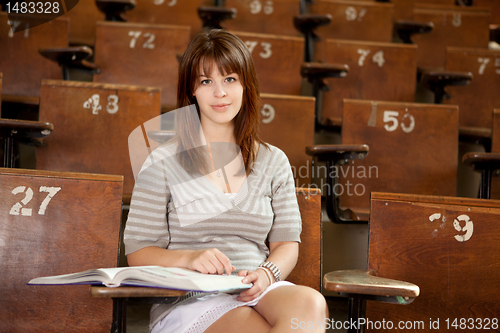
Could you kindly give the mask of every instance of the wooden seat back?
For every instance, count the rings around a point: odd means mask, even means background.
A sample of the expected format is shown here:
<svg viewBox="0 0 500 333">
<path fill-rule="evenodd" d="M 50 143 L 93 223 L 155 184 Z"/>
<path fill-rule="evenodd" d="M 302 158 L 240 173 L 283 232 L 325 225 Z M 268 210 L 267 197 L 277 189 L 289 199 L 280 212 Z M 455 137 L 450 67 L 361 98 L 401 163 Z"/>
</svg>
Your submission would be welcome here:
<svg viewBox="0 0 500 333">
<path fill-rule="evenodd" d="M 305 153 L 305 147 L 313 144 L 314 134 L 314 115 L 315 99 L 312 97 L 266 94 L 261 94 L 261 111 L 260 128 L 259 130 L 261 139 L 283 150 L 290 162 L 294 176 L 296 187 L 309 187 L 311 184 L 311 176 L 310 172 L 312 163 L 312 158 Z"/>
<path fill-rule="evenodd" d="M 494 0 L 476 0 L 472 2 L 472 6 L 477 7 L 484 8 L 488 8 L 491 12 L 491 24 L 500 24 L 500 4 L 498 1 Z"/>
<path fill-rule="evenodd" d="M 473 78 L 468 86 L 464 87 L 449 87 L 445 89 L 450 96 L 450 99 L 444 99 L 444 104 L 458 105 L 460 110 L 460 127 L 484 128 L 491 131 L 492 125 L 491 120 L 493 108 L 500 108 L 500 96 L 497 89 L 500 85 L 500 51 L 496 50 L 461 48 L 454 48 L 450 47 L 446 49 L 446 71 L 457 71 L 470 72 L 473 74 Z"/>
<path fill-rule="evenodd" d="M 293 21 L 294 17 L 300 14 L 300 0 L 255 0 L 251 1 L 229 0 L 225 0 L 225 7 L 230 8 L 234 8 L 238 11 L 236 18 L 227 21 L 223 23 L 224 27 L 229 30 L 269 34 L 292 36 L 298 37 L 300 34 L 294 26 Z"/>
<path fill-rule="evenodd" d="M 412 20 L 412 11 L 415 4 L 419 3 L 427 3 L 444 5 L 451 6 L 455 5 L 456 0 L 394 0 L 390 1 L 394 4 L 394 16 L 395 20 Z"/>
<path fill-rule="evenodd" d="M 299 255 L 297 263 L 293 270 L 287 278 L 287 280 L 299 285 L 304 285 L 315 289 L 321 292 L 322 288 L 322 262 L 321 258 L 322 240 L 321 211 L 321 193 L 319 189 L 303 188 L 296 188 L 296 191 L 302 222 L 301 242 L 299 245 Z"/>
<path fill-rule="evenodd" d="M 153 24 L 182 25 L 189 25 L 191 28 L 191 33 L 195 34 L 201 30 L 202 26 L 202 22 L 198 15 L 197 7 L 204 6 L 208 6 L 212 5 L 212 0 L 206 0 L 185 1 L 179 0 L 149 0 L 147 1 L 137 1 L 136 6 L 132 11 L 126 13 L 130 23 L 131 22 Z"/>
<path fill-rule="evenodd" d="M 0 45 L 2 45 L 2 52 L 0 52 L 0 70 L 3 74 L 3 95 L 10 95 L 27 96 L 40 97 L 41 80 L 45 78 L 50 79 L 61 79 L 62 75 L 61 70 L 58 64 L 42 57 L 38 51 L 41 48 L 55 48 L 68 46 L 68 32 L 69 30 L 68 19 L 58 18 L 31 28 L 13 33 L 10 23 L 17 27 L 22 21 L 16 20 L 14 15 L 0 12 Z"/>
<path fill-rule="evenodd" d="M 498 293 L 493 291 L 500 289 L 500 276 L 497 271 L 500 258 L 500 202 L 495 200 L 467 199 L 463 198 L 379 193 L 372 193 L 369 245 L 369 269 L 375 270 L 377 276 L 410 282 L 419 286 L 420 294 L 410 305 L 398 305 L 367 301 L 366 310 L 366 318 L 373 322 L 379 321 L 392 322 L 395 330 L 401 320 L 406 327 L 401 327 L 400 332 L 431 331 L 445 332 L 466 330 L 466 325 L 471 325 L 472 330 L 488 326 L 492 330 L 498 330 L 498 316 L 500 305 Z M 373 327 L 366 332 L 379 331 Z"/>
<path fill-rule="evenodd" d="M 492 122 L 492 126 L 491 147 L 491 152 L 496 153 L 500 153 L 500 108 L 493 109 Z M 491 182 L 491 199 L 500 199 L 500 179 L 497 175 L 496 177 L 492 177 Z"/>
<path fill-rule="evenodd" d="M 341 177 L 341 181 L 335 193 L 340 195 L 340 205 L 356 212 L 368 212 L 370 207 L 370 193 L 374 191 L 434 195 L 456 196 L 458 155 L 458 108 L 454 106 L 414 103 L 404 103 L 358 100 L 343 100 L 342 144 L 368 144 L 370 149 L 367 157 L 339 167 L 337 174 Z"/>
<path fill-rule="evenodd" d="M 154 87 L 161 87 L 161 104 L 171 110 L 175 109 L 176 101 L 178 66 L 177 56 L 183 54 L 186 49 L 190 39 L 190 28 L 186 26 L 174 26 L 130 23 L 98 22 L 96 30 L 95 55 L 95 62 L 102 72 L 93 76 L 93 82 L 100 83 L 110 83 Z"/>
<path fill-rule="evenodd" d="M 323 123 L 340 126 L 342 115 L 342 102 L 344 98 L 382 100 L 390 101 L 415 102 L 415 93 L 417 69 L 417 51 L 415 45 L 359 41 L 335 40 L 326 40 L 325 53 L 318 56 L 326 62 L 347 64 L 350 68 L 347 77 L 326 80 L 330 90 L 323 94 L 323 104 L 322 113 Z"/>
<path fill-rule="evenodd" d="M 286 36 L 243 32 L 232 32 L 237 36 L 249 47 L 255 66 L 258 75 L 261 92 L 266 93 L 296 95 L 300 95 L 301 91 L 302 78 L 300 74 L 300 67 L 303 61 L 304 47 L 304 38 Z"/>
<path fill-rule="evenodd" d="M 416 4 L 413 10 L 413 20 L 419 22 L 433 22 L 433 31 L 427 34 L 416 35 L 412 37 L 413 42 L 418 46 L 417 52 L 418 56 L 418 66 L 424 68 L 444 68 L 445 64 L 445 50 L 447 46 L 481 48 L 488 48 L 489 38 L 490 11 L 484 8 L 453 6 L 444 6 L 429 4 Z"/>
<path fill-rule="evenodd" d="M 330 14 L 332 19 L 330 24 L 317 29 L 317 33 L 323 40 L 328 38 L 385 42 L 390 42 L 392 39 L 394 8 L 393 4 L 370 1 L 336 0 L 319 0 L 311 5 L 311 13 L 316 14 Z"/>
<path fill-rule="evenodd" d="M 101 267 L 117 267 L 117 262 L 121 217 L 122 177 L 109 175 L 97 175 L 0 168 L 0 208 L 3 217 L 0 222 L 0 266 L 3 281 L 0 287 L 0 332 L 97 332 L 108 333 L 112 319 L 113 307 L 111 300 L 98 300 L 90 298 L 88 286 L 28 286 L 27 282 L 36 277 L 63 274 Z"/>
<path fill-rule="evenodd" d="M 73 45 L 84 45 L 93 46 L 95 41 L 96 27 L 96 22 L 105 20 L 105 14 L 98 9 L 94 1 L 79 1 L 79 3 L 72 9 L 61 17 L 69 19 L 70 23 L 69 43 Z"/>
<path fill-rule="evenodd" d="M 46 139 L 46 146 L 38 149 L 36 164 L 37 169 L 45 170 L 79 172 L 124 175 L 124 195 L 129 197 L 132 192 L 134 181 L 129 157 L 128 136 L 137 127 L 161 113 L 159 88 L 151 88 L 120 85 L 48 80 L 44 80 L 42 84 L 42 92 L 40 102 L 40 118 L 53 124 L 55 129 L 53 133 Z"/>
</svg>

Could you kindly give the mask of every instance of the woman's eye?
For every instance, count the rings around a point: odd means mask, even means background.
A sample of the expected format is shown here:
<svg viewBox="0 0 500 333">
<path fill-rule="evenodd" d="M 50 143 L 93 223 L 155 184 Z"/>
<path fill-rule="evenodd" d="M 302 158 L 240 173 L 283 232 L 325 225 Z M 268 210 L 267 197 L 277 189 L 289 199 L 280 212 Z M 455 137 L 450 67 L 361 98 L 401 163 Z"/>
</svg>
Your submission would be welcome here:
<svg viewBox="0 0 500 333">
<path fill-rule="evenodd" d="M 229 78 L 226 78 L 226 81 L 230 83 L 236 81 L 236 78 L 231 77 L 227 77 Z"/>
<path fill-rule="evenodd" d="M 205 85 L 210 84 L 211 80 L 207 79 L 201 81 L 201 85 Z"/>
</svg>

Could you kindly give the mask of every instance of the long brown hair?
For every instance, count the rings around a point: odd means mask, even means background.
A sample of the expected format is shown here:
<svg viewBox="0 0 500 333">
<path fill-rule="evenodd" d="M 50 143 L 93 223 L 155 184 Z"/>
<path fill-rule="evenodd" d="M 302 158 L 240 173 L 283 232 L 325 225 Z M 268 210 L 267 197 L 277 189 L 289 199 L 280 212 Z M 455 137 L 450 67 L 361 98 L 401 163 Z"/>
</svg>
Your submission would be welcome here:
<svg viewBox="0 0 500 333">
<path fill-rule="evenodd" d="M 243 88 L 243 97 L 241 109 L 234 119 L 234 135 L 237 145 L 240 147 L 244 162 L 246 174 L 249 174 L 257 155 L 259 144 L 264 143 L 259 136 L 259 107 L 260 93 L 259 84 L 253 61 L 247 46 L 236 36 L 224 30 L 218 29 L 205 30 L 197 34 L 188 46 L 180 62 L 179 68 L 177 98 L 178 108 L 195 104 L 197 109 L 198 121 L 189 117 L 189 113 L 183 113 L 179 115 L 176 125 L 184 130 L 177 132 L 176 140 L 180 149 L 188 153 L 179 155 L 181 164 L 186 170 L 206 173 L 208 169 L 207 157 L 200 153 L 200 149 L 191 149 L 198 146 L 199 131 L 194 125 L 199 123 L 200 111 L 194 94 L 200 77 L 200 66 L 205 73 L 211 73 L 211 65 L 216 64 L 218 71 L 223 75 L 234 73 L 238 74 Z"/>
</svg>

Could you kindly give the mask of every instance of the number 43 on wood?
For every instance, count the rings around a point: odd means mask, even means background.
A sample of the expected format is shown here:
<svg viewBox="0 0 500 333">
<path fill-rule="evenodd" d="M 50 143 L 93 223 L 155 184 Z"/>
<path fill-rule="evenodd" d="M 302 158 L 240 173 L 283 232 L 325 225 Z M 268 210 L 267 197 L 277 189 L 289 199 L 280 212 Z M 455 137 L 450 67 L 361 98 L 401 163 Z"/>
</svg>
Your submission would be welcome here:
<svg viewBox="0 0 500 333">
<path fill-rule="evenodd" d="M 27 205 L 33 198 L 34 194 L 33 190 L 29 187 L 23 186 L 18 186 L 11 191 L 15 195 L 25 193 L 25 197 L 21 201 L 14 204 L 10 210 L 9 214 L 11 215 L 32 216 L 32 209 L 23 207 Z M 52 187 L 40 186 L 39 191 L 41 193 L 48 193 L 47 195 L 40 205 L 38 212 L 39 215 L 45 215 L 46 210 L 48 205 L 51 200 L 61 189 L 61 187 Z"/>
</svg>

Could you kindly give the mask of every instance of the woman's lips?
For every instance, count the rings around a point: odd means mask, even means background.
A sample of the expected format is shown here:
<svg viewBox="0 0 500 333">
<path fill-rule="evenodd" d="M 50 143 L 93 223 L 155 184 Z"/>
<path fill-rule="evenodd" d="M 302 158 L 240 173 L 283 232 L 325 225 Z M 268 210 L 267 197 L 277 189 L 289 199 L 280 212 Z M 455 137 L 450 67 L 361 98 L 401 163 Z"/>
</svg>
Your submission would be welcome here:
<svg viewBox="0 0 500 333">
<path fill-rule="evenodd" d="M 212 108 L 217 111 L 222 111 L 226 110 L 229 106 L 231 104 L 215 104 L 217 105 L 212 105 Z"/>
</svg>

